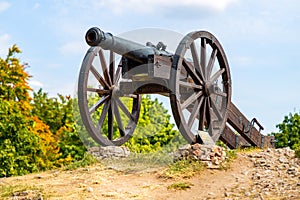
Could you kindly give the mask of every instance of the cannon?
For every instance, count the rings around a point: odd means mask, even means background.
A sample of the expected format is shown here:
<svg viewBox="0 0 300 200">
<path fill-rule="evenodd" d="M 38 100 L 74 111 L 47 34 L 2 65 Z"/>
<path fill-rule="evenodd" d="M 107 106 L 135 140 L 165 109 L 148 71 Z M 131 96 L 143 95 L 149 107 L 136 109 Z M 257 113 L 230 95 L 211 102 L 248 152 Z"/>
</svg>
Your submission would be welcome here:
<svg viewBox="0 0 300 200">
<path fill-rule="evenodd" d="M 145 45 L 114 36 L 110 33 L 106 33 L 98 28 L 94 27 L 87 31 L 85 38 L 86 42 L 90 46 L 83 60 L 79 75 L 78 88 L 78 104 L 83 124 L 91 137 L 98 143 L 103 146 L 124 144 L 132 135 L 138 122 L 141 105 L 141 95 L 146 94 L 158 94 L 169 97 L 174 119 L 180 132 L 189 144 L 200 143 L 209 144 L 214 143 L 219 139 L 231 148 L 236 148 L 242 145 L 249 145 L 261 147 L 273 147 L 273 137 L 260 134 L 263 128 L 255 118 L 248 120 L 231 101 L 231 77 L 228 62 L 224 51 L 220 43 L 214 35 L 206 31 L 197 31 L 187 34 L 179 43 L 174 53 L 168 52 L 164 43 L 160 41 L 156 46 L 149 42 Z"/>
</svg>

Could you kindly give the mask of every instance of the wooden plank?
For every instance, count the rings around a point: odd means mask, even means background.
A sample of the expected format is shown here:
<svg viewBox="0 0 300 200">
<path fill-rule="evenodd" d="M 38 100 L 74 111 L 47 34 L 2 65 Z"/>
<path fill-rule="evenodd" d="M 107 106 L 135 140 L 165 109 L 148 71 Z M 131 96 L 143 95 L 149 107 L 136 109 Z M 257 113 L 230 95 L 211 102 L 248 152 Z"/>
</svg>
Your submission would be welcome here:
<svg viewBox="0 0 300 200">
<path fill-rule="evenodd" d="M 226 125 L 219 139 L 226 144 L 229 148 L 233 149 L 237 148 L 236 139 L 236 134 L 227 126 Z"/>
<path fill-rule="evenodd" d="M 270 141 L 272 141 L 272 137 L 270 138 L 267 137 L 263 135 L 259 132 L 255 126 L 252 126 L 250 131 L 249 126 L 250 121 L 243 115 L 233 103 L 232 102 L 229 108 L 228 117 L 227 121 L 248 143 L 249 143 L 253 146 L 262 147 L 260 148 L 267 147 L 273 147 L 273 146 Z"/>
</svg>

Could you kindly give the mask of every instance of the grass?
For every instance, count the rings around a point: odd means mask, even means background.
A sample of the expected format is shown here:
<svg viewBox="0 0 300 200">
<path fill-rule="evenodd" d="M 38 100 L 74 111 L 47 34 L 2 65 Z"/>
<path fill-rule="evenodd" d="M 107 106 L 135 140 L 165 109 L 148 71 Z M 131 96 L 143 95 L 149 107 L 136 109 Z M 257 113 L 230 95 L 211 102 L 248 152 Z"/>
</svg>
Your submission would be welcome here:
<svg viewBox="0 0 300 200">
<path fill-rule="evenodd" d="M 167 187 L 168 189 L 181 190 L 185 190 L 190 189 L 193 185 L 192 183 L 188 182 L 176 182 L 172 184 Z"/>
<path fill-rule="evenodd" d="M 237 157 L 238 150 L 233 150 L 227 149 L 226 152 L 226 160 L 220 164 L 220 168 L 221 170 L 225 170 L 230 169 L 230 168 L 232 161 L 234 161 Z"/>
<path fill-rule="evenodd" d="M 201 172 L 203 170 L 204 166 L 204 164 L 203 163 L 199 161 L 189 160 L 180 160 L 170 165 L 162 172 L 161 177 L 164 178 L 190 178 L 196 174 Z"/>
<path fill-rule="evenodd" d="M 81 167 L 84 167 L 95 164 L 96 163 L 98 163 L 98 160 L 92 155 L 86 152 L 82 160 L 76 161 L 72 163 L 71 164 L 64 167 L 64 170 L 74 170 Z"/>
<path fill-rule="evenodd" d="M 130 173 L 142 171 L 156 170 L 158 168 L 164 167 L 173 162 L 173 157 L 168 154 L 169 153 L 163 152 L 156 152 L 152 153 L 131 153 L 128 157 L 120 159 L 105 159 L 101 161 L 102 164 L 108 168 L 115 169 L 113 170 L 121 171 L 126 173 Z"/>
<path fill-rule="evenodd" d="M 238 148 L 236 151 L 240 153 L 246 153 L 261 152 L 262 150 L 262 149 L 258 147 L 252 146 L 251 147 L 243 148 Z"/>
<path fill-rule="evenodd" d="M 7 186 L 3 185 L 4 186 L 0 186 L 1 190 L 1 199 L 8 199 L 9 197 L 16 196 L 23 196 L 25 197 L 21 199 L 36 199 L 41 196 L 44 198 L 42 199 L 47 199 L 47 195 L 45 195 L 42 188 L 34 187 L 36 186 L 24 185 L 11 185 Z M 31 197 L 28 197 L 29 196 Z"/>
</svg>

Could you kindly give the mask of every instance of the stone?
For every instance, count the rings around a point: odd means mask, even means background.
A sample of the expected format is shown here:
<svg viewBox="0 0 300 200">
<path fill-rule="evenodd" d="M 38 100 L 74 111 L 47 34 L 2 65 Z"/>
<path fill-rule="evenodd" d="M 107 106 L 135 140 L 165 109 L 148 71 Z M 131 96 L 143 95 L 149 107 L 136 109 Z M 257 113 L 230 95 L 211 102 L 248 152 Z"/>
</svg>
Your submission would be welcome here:
<svg viewBox="0 0 300 200">
<path fill-rule="evenodd" d="M 201 139 L 203 142 L 203 144 L 207 145 L 211 145 L 211 146 L 215 144 L 215 143 L 211 137 L 208 132 L 204 131 L 198 131 L 198 135 Z"/>
<path fill-rule="evenodd" d="M 252 190 L 256 190 L 256 194 L 264 194 L 264 198 L 262 195 L 258 196 L 260 200 L 268 197 L 266 196 L 278 196 L 287 197 L 287 194 L 294 195 L 298 195 L 294 188 L 296 186 L 289 184 L 300 178 L 297 170 L 299 166 L 296 161 L 293 150 L 289 148 L 284 148 L 282 149 L 268 149 L 258 153 L 249 156 L 255 167 L 252 177 L 253 182 L 252 186 Z"/>
<path fill-rule="evenodd" d="M 107 146 L 105 147 L 92 147 L 88 149 L 88 152 L 94 156 L 99 159 L 112 158 L 121 158 L 128 157 L 130 154 L 130 152 L 128 148 L 123 146 Z"/>
<path fill-rule="evenodd" d="M 191 149 L 191 145 L 189 144 L 187 144 L 183 146 L 178 148 L 179 151 L 184 150 L 186 150 Z"/>
<path fill-rule="evenodd" d="M 208 168 L 213 169 L 219 169 L 221 164 L 226 160 L 226 154 L 225 150 L 221 147 L 214 145 L 206 145 L 195 143 L 197 144 L 190 145 L 186 145 L 181 147 L 174 153 L 173 160 L 175 161 L 184 159 L 188 159 L 199 160 L 207 166 Z"/>
<path fill-rule="evenodd" d="M 225 197 L 229 197 L 230 195 L 230 193 L 226 191 L 225 190 L 224 195 Z"/>
<path fill-rule="evenodd" d="M 88 187 L 84 190 L 91 193 L 93 193 L 93 188 L 92 187 Z"/>
<path fill-rule="evenodd" d="M 248 191 L 245 191 L 245 195 L 246 197 L 250 197 L 251 195 L 252 194 Z"/>
<path fill-rule="evenodd" d="M 203 152 L 199 149 L 197 149 L 193 151 L 193 155 L 197 156 L 198 158 L 201 154 Z"/>
</svg>

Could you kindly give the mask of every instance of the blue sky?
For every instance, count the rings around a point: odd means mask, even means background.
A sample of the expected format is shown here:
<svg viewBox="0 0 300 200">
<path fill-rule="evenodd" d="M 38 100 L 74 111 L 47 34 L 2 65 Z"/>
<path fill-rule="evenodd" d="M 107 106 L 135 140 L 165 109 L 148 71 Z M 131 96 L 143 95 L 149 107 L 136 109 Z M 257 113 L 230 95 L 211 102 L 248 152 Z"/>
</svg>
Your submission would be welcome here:
<svg viewBox="0 0 300 200">
<path fill-rule="evenodd" d="M 80 65 L 88 47 L 84 41 L 84 36 L 87 29 L 93 26 L 100 26 L 103 30 L 118 34 L 136 29 L 153 27 L 173 30 L 184 35 L 194 30 L 207 30 L 213 33 L 221 43 L 226 53 L 230 67 L 233 85 L 232 102 L 249 118 L 256 117 L 265 126 L 265 133 L 278 130 L 274 126 L 282 121 L 284 116 L 292 112 L 299 112 L 300 106 L 300 86 L 298 82 L 300 74 L 300 65 L 298 61 L 300 54 L 300 14 L 299 10 L 300 1 L 292 0 L 281 1 L 277 0 L 262 0 L 258 1 L 248 0 L 167 0 L 161 1 L 155 0 L 53 0 L 35 1 L 31 0 L 23 1 L 0 1 L 0 57 L 5 56 L 9 47 L 16 43 L 23 51 L 19 58 L 30 65 L 28 71 L 33 77 L 29 84 L 36 90 L 41 87 L 53 97 L 58 93 L 66 95 L 73 94 Z"/>
</svg>

